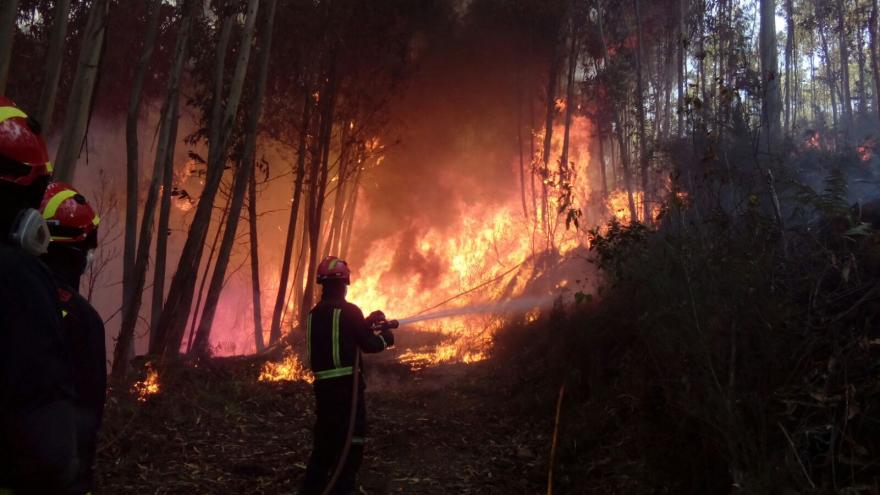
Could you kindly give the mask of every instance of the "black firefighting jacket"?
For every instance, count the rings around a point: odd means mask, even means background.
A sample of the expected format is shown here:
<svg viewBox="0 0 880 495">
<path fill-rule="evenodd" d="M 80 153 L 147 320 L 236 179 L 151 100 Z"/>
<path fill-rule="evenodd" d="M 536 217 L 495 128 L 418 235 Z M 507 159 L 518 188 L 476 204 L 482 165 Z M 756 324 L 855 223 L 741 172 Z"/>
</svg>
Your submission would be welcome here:
<svg viewBox="0 0 880 495">
<path fill-rule="evenodd" d="M 102 420 L 107 386 L 105 330 L 102 319 L 88 301 L 61 281 L 56 279 L 59 286 L 58 294 L 63 316 L 62 324 L 73 367 L 73 383 L 76 396 L 76 407 L 77 439 L 80 464 L 75 483 L 75 491 L 82 493 L 90 491 L 93 487 L 93 467 L 97 443 L 97 434 Z"/>
<path fill-rule="evenodd" d="M 393 333 L 385 332 L 381 335 L 375 335 L 360 309 L 343 298 L 325 297 L 309 312 L 307 324 L 307 345 L 310 365 L 317 381 L 352 375 L 356 352 L 375 353 L 380 352 L 393 344 Z"/>
<path fill-rule="evenodd" d="M 0 243 L 0 488 L 13 488 L 18 493 L 58 493 L 69 489 L 77 464 L 75 444 L 76 440 L 71 365 L 62 332 L 62 313 L 58 303 L 56 287 L 48 270 L 38 259 L 14 247 Z"/>
</svg>

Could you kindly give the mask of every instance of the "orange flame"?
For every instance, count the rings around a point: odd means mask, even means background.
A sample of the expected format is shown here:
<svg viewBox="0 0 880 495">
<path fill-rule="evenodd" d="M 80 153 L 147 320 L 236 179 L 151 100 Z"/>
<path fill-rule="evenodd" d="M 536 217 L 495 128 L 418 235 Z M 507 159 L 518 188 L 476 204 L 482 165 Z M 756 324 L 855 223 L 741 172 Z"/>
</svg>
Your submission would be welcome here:
<svg viewBox="0 0 880 495">
<path fill-rule="evenodd" d="M 296 355 L 292 354 L 287 354 L 281 362 L 268 362 L 264 364 L 258 379 L 260 381 L 300 381 L 312 383 L 314 379 L 312 373 L 304 367 L 302 363 Z"/>
<path fill-rule="evenodd" d="M 150 396 L 158 394 L 160 391 L 160 385 L 158 373 L 149 362 L 146 364 L 147 374 L 144 380 L 136 382 L 133 386 L 133 391 L 138 395 L 138 401 L 145 402 Z"/>
</svg>

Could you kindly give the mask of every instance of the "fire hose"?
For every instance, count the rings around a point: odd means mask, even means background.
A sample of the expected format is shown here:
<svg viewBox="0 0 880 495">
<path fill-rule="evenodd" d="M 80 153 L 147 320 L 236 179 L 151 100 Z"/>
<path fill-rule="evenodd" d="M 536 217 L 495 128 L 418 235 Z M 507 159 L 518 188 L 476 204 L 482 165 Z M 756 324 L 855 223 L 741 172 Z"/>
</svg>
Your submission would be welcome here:
<svg viewBox="0 0 880 495">
<path fill-rule="evenodd" d="M 355 358 L 353 366 L 351 402 L 348 421 L 346 438 L 341 452 L 332 476 L 321 495 L 329 495 L 335 486 L 344 467 L 353 441 L 357 412 L 357 404 L 359 392 L 360 374 L 360 360 L 361 352 L 358 350 L 355 354 Z M 399 328 L 399 322 L 396 320 L 383 320 L 372 324 L 371 329 L 375 332 Z"/>
</svg>

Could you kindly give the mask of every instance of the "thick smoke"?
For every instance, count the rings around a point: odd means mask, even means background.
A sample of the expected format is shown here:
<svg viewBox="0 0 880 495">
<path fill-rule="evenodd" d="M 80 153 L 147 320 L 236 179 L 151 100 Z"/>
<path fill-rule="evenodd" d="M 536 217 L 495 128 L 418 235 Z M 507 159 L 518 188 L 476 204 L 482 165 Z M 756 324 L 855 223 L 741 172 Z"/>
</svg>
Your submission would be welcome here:
<svg viewBox="0 0 880 495">
<path fill-rule="evenodd" d="M 521 94 L 529 94 L 524 87 L 538 75 L 539 66 L 531 62 L 519 49 L 523 34 L 509 27 L 466 16 L 448 32 L 434 33 L 418 60 L 419 68 L 405 90 L 392 104 L 392 116 L 397 124 L 393 131 L 400 141 L 390 148 L 385 159 L 365 185 L 366 201 L 361 211 L 353 260 L 364 259 L 374 241 L 407 232 L 400 239 L 400 252 L 409 250 L 414 240 L 411 234 L 429 228 L 441 231 L 456 227 L 467 210 L 477 204 L 490 210 L 504 203 L 520 188 L 514 166 L 519 160 L 517 127 L 530 119 L 527 98 L 522 97 L 522 110 L 517 109 Z M 423 272 L 422 285 L 430 279 L 434 266 L 428 263 Z M 523 135 L 525 165 L 529 164 L 528 135 Z"/>
</svg>

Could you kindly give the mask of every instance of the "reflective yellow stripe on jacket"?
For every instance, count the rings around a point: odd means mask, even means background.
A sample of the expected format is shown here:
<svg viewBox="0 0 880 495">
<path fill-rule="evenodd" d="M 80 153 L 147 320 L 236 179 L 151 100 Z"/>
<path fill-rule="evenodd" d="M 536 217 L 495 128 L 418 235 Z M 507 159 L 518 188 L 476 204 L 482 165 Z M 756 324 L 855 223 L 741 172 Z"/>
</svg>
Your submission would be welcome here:
<svg viewBox="0 0 880 495">
<path fill-rule="evenodd" d="M 318 380 L 347 376 L 353 374 L 353 366 L 342 367 L 341 362 L 341 354 L 340 349 L 341 345 L 340 330 L 341 309 L 333 309 L 331 337 L 332 339 L 332 360 L 334 368 L 320 371 L 314 372 L 315 379 Z M 309 359 L 311 362 L 311 313 L 308 320 L 307 337 L 307 343 Z"/>
</svg>

